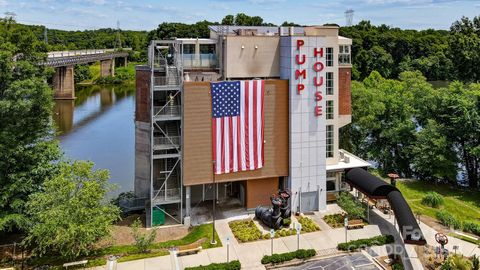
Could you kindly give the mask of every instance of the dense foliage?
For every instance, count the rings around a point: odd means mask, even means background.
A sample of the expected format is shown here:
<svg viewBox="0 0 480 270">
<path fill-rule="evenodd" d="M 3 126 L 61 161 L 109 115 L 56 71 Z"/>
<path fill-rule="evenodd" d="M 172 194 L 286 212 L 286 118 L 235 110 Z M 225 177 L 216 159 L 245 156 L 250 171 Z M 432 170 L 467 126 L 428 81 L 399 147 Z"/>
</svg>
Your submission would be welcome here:
<svg viewBox="0 0 480 270">
<path fill-rule="evenodd" d="M 466 257 L 460 254 L 455 254 L 450 256 L 449 256 L 443 264 L 440 269 L 443 270 L 469 270 L 474 269 L 472 266 L 472 262 Z"/>
<path fill-rule="evenodd" d="M 353 251 L 358 249 L 367 247 L 372 246 L 380 246 L 392 243 L 394 242 L 394 237 L 391 235 L 379 235 L 381 236 L 377 236 L 370 238 L 364 239 L 360 239 L 338 244 L 337 248 L 340 250 L 345 251 Z"/>
<path fill-rule="evenodd" d="M 448 227 L 452 227 L 455 229 L 459 229 L 464 231 L 470 233 L 480 236 L 480 224 L 475 221 L 464 220 L 460 220 L 450 213 L 444 210 L 441 210 L 436 212 L 436 217 L 440 222 L 443 225 Z"/>
<path fill-rule="evenodd" d="M 480 60 L 480 15 L 471 20 L 465 17 L 453 23 L 450 31 L 429 29 L 420 31 L 395 28 L 386 25 L 374 26 L 368 21 L 362 21 L 355 26 L 340 28 L 340 34 L 353 39 L 352 54 L 354 79 L 361 80 L 369 76 L 372 71 L 376 70 L 385 78 L 397 78 L 401 72 L 419 70 L 429 80 L 447 80 L 480 81 L 480 68 L 478 64 Z"/>
<path fill-rule="evenodd" d="M 295 259 L 304 259 L 312 257 L 316 255 L 316 251 L 313 249 L 298 249 L 298 250 L 291 252 L 276 254 L 268 255 L 264 255 L 261 261 L 262 264 L 270 264 L 270 263 L 274 264 L 292 260 Z"/>
<path fill-rule="evenodd" d="M 110 231 L 110 225 L 119 218 L 119 208 L 110 203 L 105 201 L 105 195 L 115 188 L 108 182 L 110 173 L 106 170 L 93 170 L 93 162 L 83 162 L 63 163 L 59 164 L 59 173 L 53 177 L 45 181 L 40 192 L 31 195 L 27 207 L 32 222 L 25 240 L 35 254 L 39 255 L 52 254 L 59 254 L 64 257 L 75 258 L 81 255 L 87 255 L 92 251 L 93 244 L 103 237 L 107 236 Z"/>
<path fill-rule="evenodd" d="M 422 199 L 422 204 L 435 208 L 439 208 L 440 206 L 444 204 L 444 200 L 442 196 L 439 194 L 435 192 L 428 192 Z"/>
<path fill-rule="evenodd" d="M 320 229 L 319 225 L 314 222 L 311 218 L 304 216 L 300 216 L 298 219 L 298 221 L 301 225 L 301 231 L 304 232 L 312 232 L 320 230 Z"/>
<path fill-rule="evenodd" d="M 247 219 L 245 220 L 241 220 L 233 221 L 229 222 L 229 226 L 235 238 L 241 242 L 246 242 L 259 240 L 262 235 L 261 231 L 258 229 L 256 225 L 252 219 Z"/>
<path fill-rule="evenodd" d="M 337 196 L 337 203 L 348 215 L 348 219 L 350 220 L 357 219 L 361 219 L 366 220 L 366 210 L 365 206 L 362 205 L 362 203 L 355 199 L 350 193 L 346 192 L 340 192 Z"/>
<path fill-rule="evenodd" d="M 194 267 L 186 267 L 185 270 L 240 270 L 241 268 L 241 263 L 237 260 L 226 263 L 213 263 L 209 265 L 203 266 L 202 265 Z"/>
<path fill-rule="evenodd" d="M 340 214 L 336 213 L 338 214 L 325 215 L 323 218 L 323 219 L 330 227 L 335 228 L 344 227 L 344 216 L 341 214 Z"/>
<path fill-rule="evenodd" d="M 44 180 L 54 174 L 56 170 L 53 162 L 60 157 L 60 151 L 57 143 L 53 137 L 53 130 L 50 118 L 53 104 L 52 91 L 46 83 L 46 78 L 49 72 L 35 63 L 45 59 L 47 49 L 44 43 L 36 41 L 34 34 L 30 30 L 18 26 L 12 19 L 0 20 L 0 180 L 0 233 L 26 229 L 29 224 L 29 220 L 25 213 L 25 205 L 29 195 L 38 190 Z"/>
<path fill-rule="evenodd" d="M 384 79 L 378 72 L 374 71 L 361 82 L 352 81 L 352 124 L 343 129 L 341 142 L 344 149 L 348 149 L 368 160 L 375 161 L 380 171 L 385 174 L 394 171 L 405 177 L 416 177 L 423 180 L 442 181 L 455 181 L 460 168 L 464 168 L 465 176 L 472 188 L 478 187 L 480 171 L 480 115 L 480 84 L 465 84 L 458 82 L 453 82 L 446 88 L 433 88 L 419 72 L 405 72 L 401 73 L 398 80 Z"/>
</svg>

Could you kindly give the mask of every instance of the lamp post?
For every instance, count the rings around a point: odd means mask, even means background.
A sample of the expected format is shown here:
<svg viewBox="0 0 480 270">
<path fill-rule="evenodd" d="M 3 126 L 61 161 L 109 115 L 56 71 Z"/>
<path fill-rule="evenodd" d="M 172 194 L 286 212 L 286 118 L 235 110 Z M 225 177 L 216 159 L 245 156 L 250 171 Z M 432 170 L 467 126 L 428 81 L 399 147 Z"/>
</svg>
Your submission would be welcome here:
<svg viewBox="0 0 480 270">
<path fill-rule="evenodd" d="M 228 235 L 226 239 L 227 254 L 227 263 L 229 263 L 229 242 L 230 238 Z"/>
<path fill-rule="evenodd" d="M 272 229 L 270 230 L 271 246 L 271 255 L 273 255 L 273 240 L 275 236 L 275 232 L 274 229 Z"/>
<path fill-rule="evenodd" d="M 300 238 L 300 234 L 302 226 L 300 223 L 298 223 L 296 224 L 297 240 L 297 249 L 298 251 L 300 247 L 299 244 Z"/>
<path fill-rule="evenodd" d="M 215 210 L 216 204 L 216 192 L 215 173 L 215 161 L 213 161 L 213 168 L 212 172 L 213 178 L 213 195 L 212 214 L 213 219 L 212 226 L 212 236 L 211 243 L 212 245 L 216 245 L 217 243 L 215 239 L 215 214 L 216 208 Z"/>
</svg>

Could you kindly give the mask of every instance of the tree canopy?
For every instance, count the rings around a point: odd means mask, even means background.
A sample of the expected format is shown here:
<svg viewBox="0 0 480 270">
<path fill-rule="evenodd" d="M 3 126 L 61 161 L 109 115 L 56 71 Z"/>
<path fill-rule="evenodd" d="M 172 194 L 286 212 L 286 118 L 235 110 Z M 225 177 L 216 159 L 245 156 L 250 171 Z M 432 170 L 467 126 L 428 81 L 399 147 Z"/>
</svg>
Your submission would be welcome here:
<svg viewBox="0 0 480 270">
<path fill-rule="evenodd" d="M 480 84 L 466 84 L 459 82 L 453 82 L 446 88 L 433 88 L 419 72 L 401 72 L 399 80 L 385 79 L 378 72 L 374 71 L 361 82 L 356 81 L 352 82 L 352 124 L 343 129 L 343 146 L 366 159 L 374 161 L 384 174 L 395 171 L 405 177 L 415 177 L 428 180 L 443 180 L 455 182 L 459 171 L 464 168 L 471 187 L 478 188 L 480 169 L 480 94 Z"/>
<path fill-rule="evenodd" d="M 34 35 L 30 30 L 23 27 L 18 27 L 13 20 L 0 20 L 0 162 L 0 232 L 26 229 L 29 224 L 29 220 L 25 213 L 25 204 L 29 195 L 34 192 L 38 191 L 43 181 L 56 172 L 54 163 L 60 156 L 60 150 L 57 143 L 53 137 L 54 133 L 51 120 L 51 114 L 53 106 L 53 92 L 46 82 L 46 77 L 50 72 L 37 64 L 41 60 L 45 59 L 47 48 L 43 42 L 36 41 Z"/>
<path fill-rule="evenodd" d="M 115 187 L 108 182 L 110 173 L 106 170 L 93 170 L 93 162 L 76 162 L 59 164 L 59 173 L 46 181 L 42 186 L 42 191 L 31 195 L 28 204 L 28 212 L 32 218 L 32 223 L 25 240 L 35 254 L 39 255 L 50 254 L 59 254 L 67 258 L 75 258 L 81 255 L 87 255 L 93 250 L 91 246 L 101 238 L 107 236 L 110 231 L 110 225 L 119 218 L 120 209 L 106 200 L 105 195 Z"/>
</svg>

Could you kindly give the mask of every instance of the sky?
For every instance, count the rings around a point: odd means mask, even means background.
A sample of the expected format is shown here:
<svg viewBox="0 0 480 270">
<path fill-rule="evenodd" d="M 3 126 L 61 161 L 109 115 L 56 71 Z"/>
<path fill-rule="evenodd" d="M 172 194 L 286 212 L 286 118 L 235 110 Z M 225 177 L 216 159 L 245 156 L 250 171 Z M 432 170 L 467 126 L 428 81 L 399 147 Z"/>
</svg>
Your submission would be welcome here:
<svg viewBox="0 0 480 270">
<path fill-rule="evenodd" d="M 264 21 L 279 24 L 285 21 L 293 22 L 304 25 L 317 25 L 327 23 L 336 23 L 342 26 L 346 24 L 344 12 L 348 9 L 354 9 L 353 24 L 357 23 L 362 20 L 369 20 L 376 25 L 382 24 L 407 29 L 448 29 L 452 22 L 464 16 L 472 18 L 480 14 L 480 0 L 451 1 L 447 0 L 349 0 L 329 1 L 319 0 L 313 1 L 299 0 L 125 0 L 0 0 L 0 16 L 4 16 L 4 12 L 14 12 L 18 22 L 27 24 L 46 25 L 47 28 L 73 30 L 95 29 L 108 27 L 116 28 L 118 20 L 121 29 L 136 30 L 153 30 L 162 22 L 177 22 L 192 23 L 203 20 L 220 21 L 227 14 L 245 13 L 252 16 L 257 15 L 263 17 Z"/>
</svg>

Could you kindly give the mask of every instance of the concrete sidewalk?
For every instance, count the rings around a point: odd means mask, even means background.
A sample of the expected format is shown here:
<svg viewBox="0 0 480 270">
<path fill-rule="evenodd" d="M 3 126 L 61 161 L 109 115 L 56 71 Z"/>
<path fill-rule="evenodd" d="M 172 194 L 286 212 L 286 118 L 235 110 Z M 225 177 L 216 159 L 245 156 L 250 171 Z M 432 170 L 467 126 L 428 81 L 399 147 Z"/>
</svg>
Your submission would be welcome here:
<svg viewBox="0 0 480 270">
<path fill-rule="evenodd" d="M 262 256 L 271 254 L 271 240 L 263 240 L 245 243 L 239 243 L 233 236 L 228 224 L 230 220 L 241 219 L 238 217 L 216 220 L 216 229 L 224 247 L 203 250 L 196 254 L 178 257 L 180 268 L 226 262 L 227 260 L 227 249 L 226 240 L 229 236 L 230 242 L 228 247 L 229 251 L 229 260 L 240 260 L 243 269 L 265 269 L 261 262 Z M 365 238 L 369 238 L 377 235 L 386 234 L 393 234 L 397 240 L 395 244 L 400 245 L 404 247 L 409 257 L 406 262 L 406 269 L 423 269 L 416 253 L 413 245 L 404 245 L 398 232 L 393 223 L 393 216 L 385 215 L 376 209 L 371 212 L 370 219 L 371 225 L 365 226 L 363 229 L 347 231 L 347 241 Z M 299 236 L 300 248 L 309 249 L 311 248 L 319 251 L 335 249 L 338 243 L 345 242 L 345 228 L 329 229 L 325 230 L 309 233 L 304 233 Z M 127 262 L 119 263 L 117 269 L 122 270 L 168 270 L 173 269 L 173 263 L 171 256 L 158 257 Z M 280 253 L 294 251 L 297 249 L 297 235 L 273 239 L 273 253 Z M 469 256 L 475 254 L 480 255 L 480 250 L 476 245 L 457 239 L 451 237 L 447 249 L 452 250 L 454 244 L 460 247 L 459 252 Z M 436 245 L 434 238 L 436 231 L 422 223 L 420 225 L 429 245 Z M 388 255 L 386 245 L 381 247 L 373 247 L 368 250 L 374 253 L 378 256 L 384 256 Z M 92 268 L 98 270 L 105 269 L 105 266 Z"/>
</svg>

